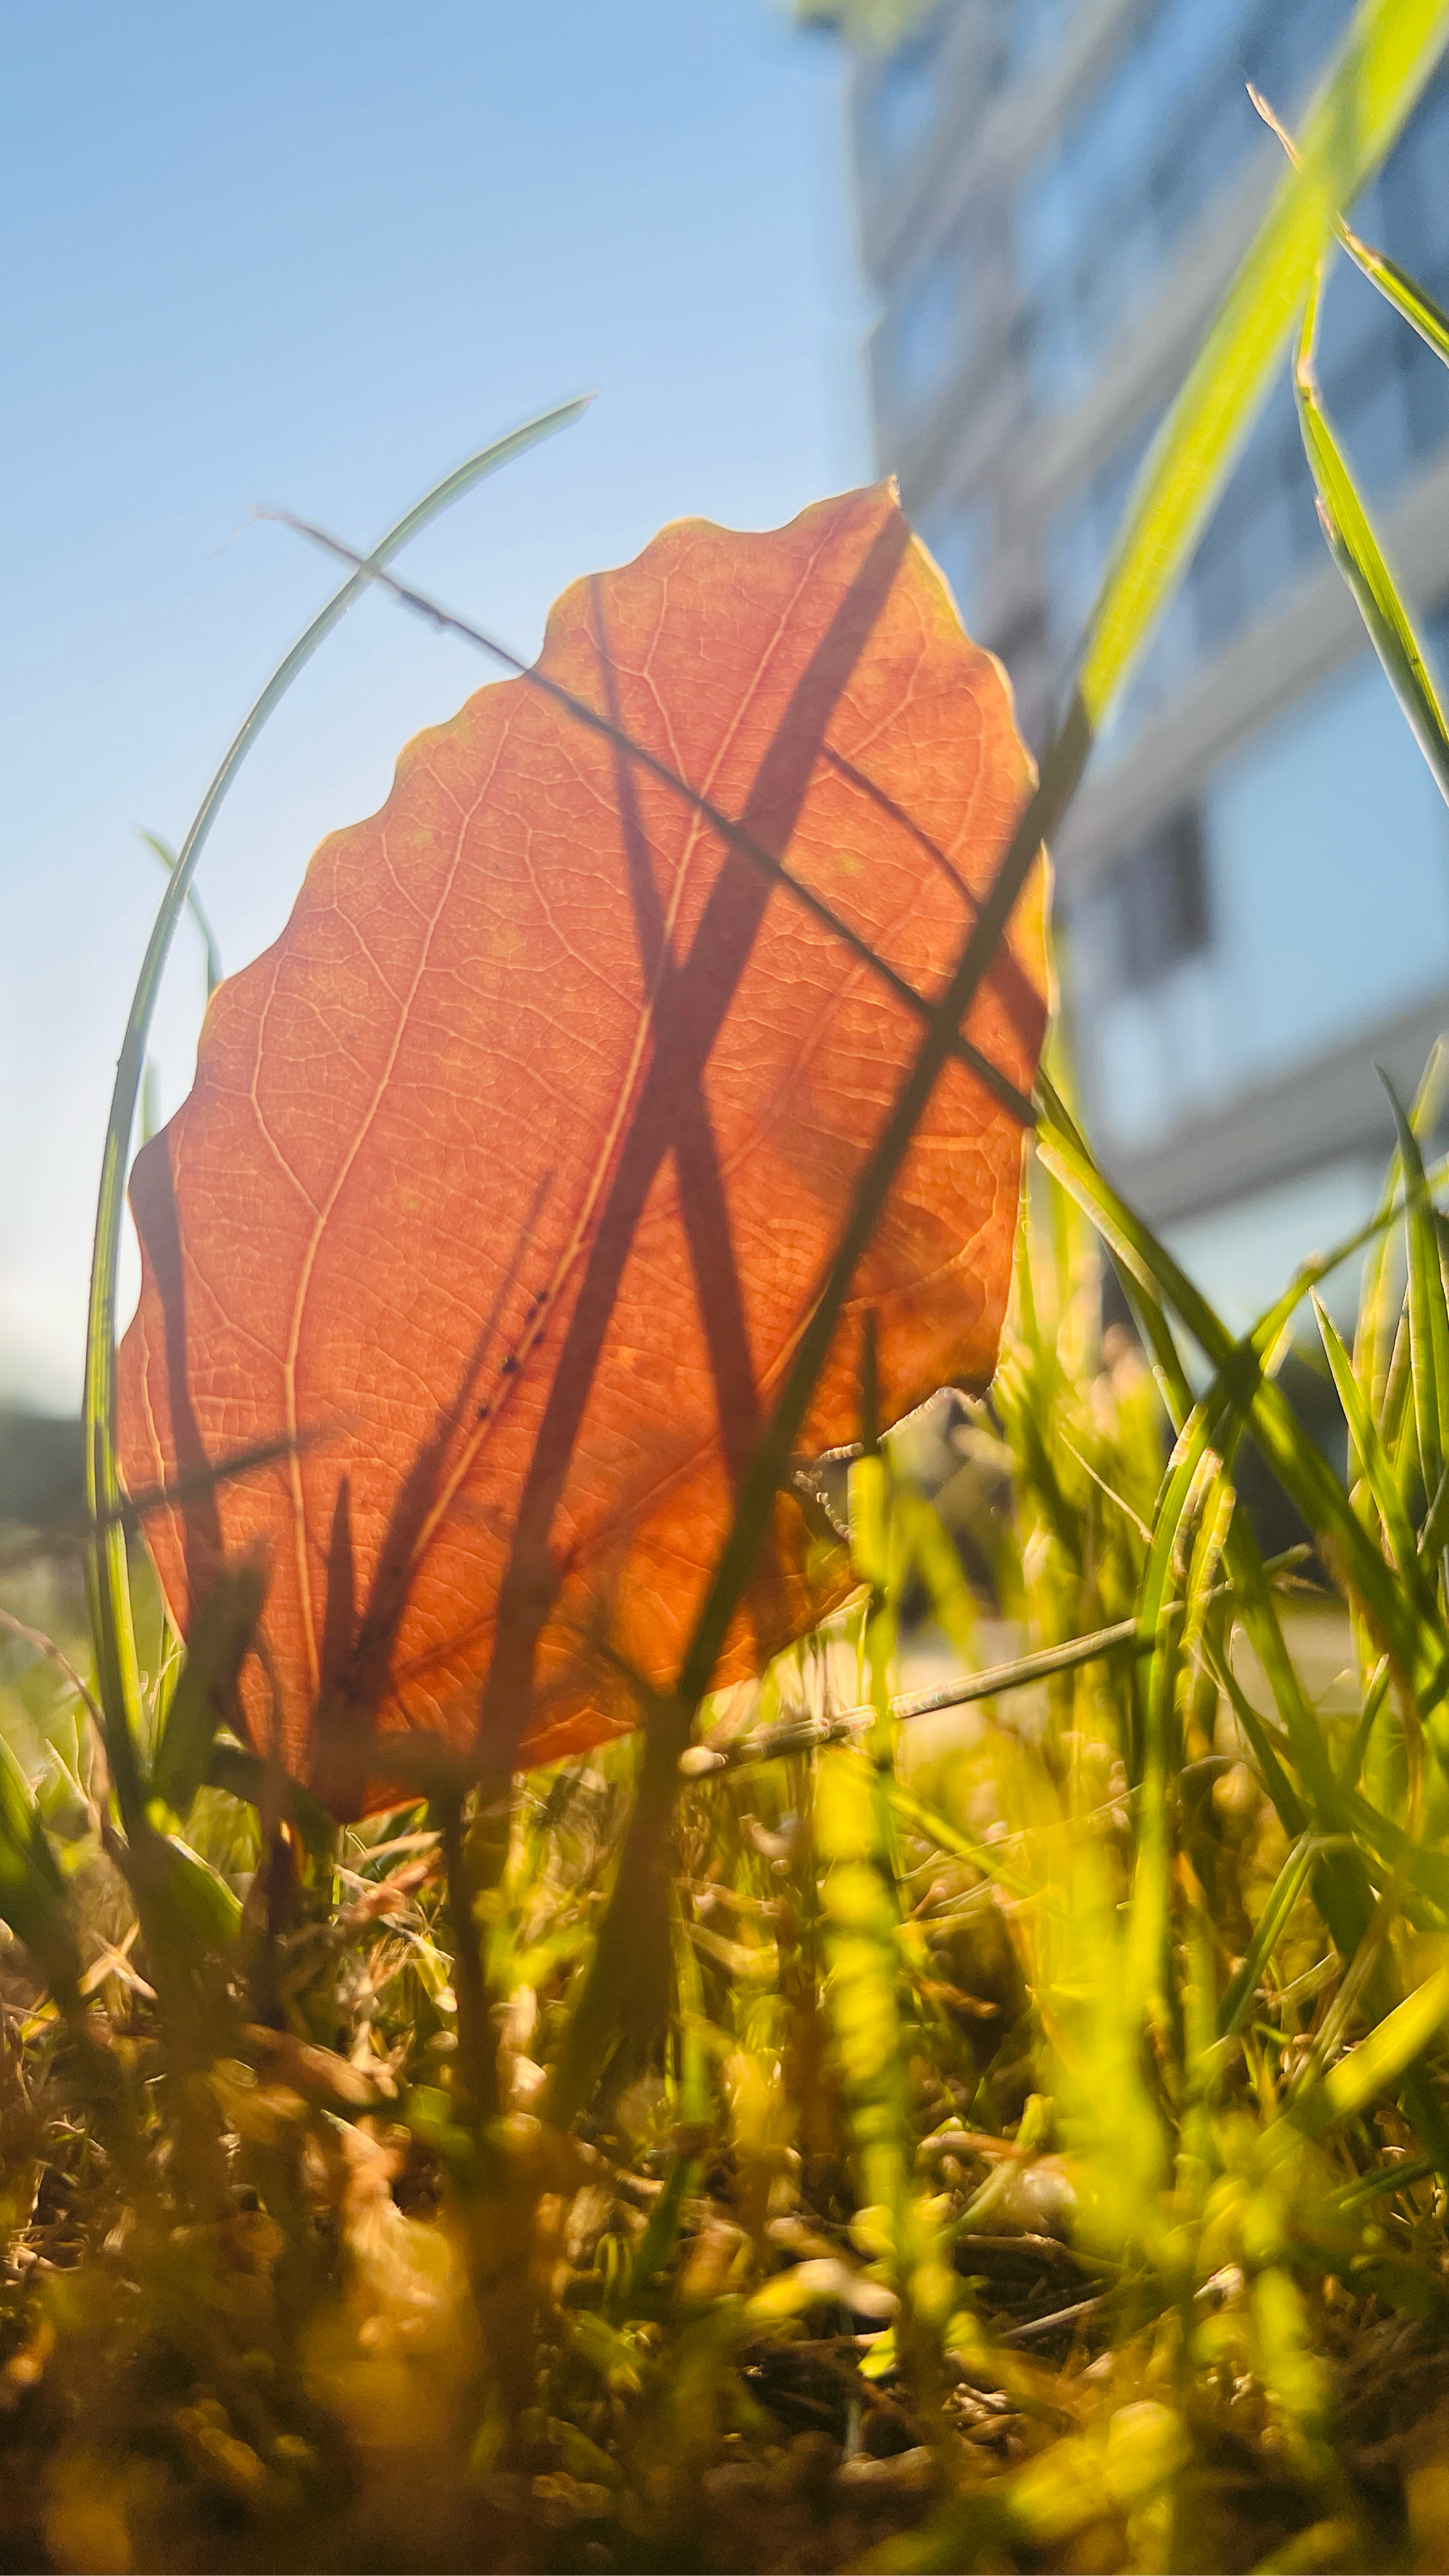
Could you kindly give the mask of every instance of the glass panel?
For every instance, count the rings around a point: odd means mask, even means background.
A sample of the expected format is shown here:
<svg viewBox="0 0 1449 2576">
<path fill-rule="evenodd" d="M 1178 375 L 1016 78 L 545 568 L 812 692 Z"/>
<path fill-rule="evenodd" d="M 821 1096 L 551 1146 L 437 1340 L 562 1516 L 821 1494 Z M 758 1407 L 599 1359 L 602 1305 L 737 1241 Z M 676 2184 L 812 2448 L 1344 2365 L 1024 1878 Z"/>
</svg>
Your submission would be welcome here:
<svg viewBox="0 0 1449 2576">
<path fill-rule="evenodd" d="M 1150 920 L 1142 903 L 1144 854 L 1120 867 L 1071 907 L 1069 938 L 1082 1070 L 1092 1113 L 1117 1149 L 1140 1149 L 1161 1141 L 1181 1123 L 1439 993 L 1449 984 L 1449 813 L 1376 663 L 1365 657 L 1263 730 L 1212 775 L 1201 798 L 1204 913 L 1173 915 L 1176 890 L 1158 874 Z M 1431 626 L 1431 649 L 1449 665 L 1448 611 Z"/>
<path fill-rule="evenodd" d="M 1101 740 L 1102 757 L 1116 757 L 1146 720 L 1253 622 L 1278 613 L 1297 583 L 1318 573 L 1327 561 L 1286 367 L 1278 378 L 1201 540 L 1179 594 Z M 1318 357 L 1326 404 L 1355 472 L 1379 507 L 1391 502 L 1418 460 L 1449 447 L 1449 372 L 1347 260 L 1338 260 L 1325 297 Z M 1128 432 L 1115 454 L 1053 514 L 1043 535 L 1042 555 L 1058 674 L 1066 675 L 1131 481 L 1148 440 L 1140 421 Z M 1388 176 L 1395 185 L 1370 196 L 1359 218 L 1400 259 L 1405 247 L 1391 221 L 1396 207 L 1414 207 L 1426 155 L 1449 138 L 1449 77 L 1442 76 L 1410 127 Z M 1430 290 L 1449 291 L 1425 262 L 1418 268 Z M 1079 348 L 1073 363 L 1085 373 L 1085 351 Z"/>
<path fill-rule="evenodd" d="M 1238 1078 L 1242 1083 L 1300 1060 L 1441 989 L 1449 977 L 1449 814 L 1376 661 L 1364 658 L 1266 728 L 1222 765 L 1203 790 L 1202 813 L 1212 909 L 1222 961 L 1222 1011 L 1233 1032 Z"/>
<path fill-rule="evenodd" d="M 1085 100 L 1077 118 L 1024 180 L 1015 206 L 1019 264 L 1032 307 L 1032 388 L 1042 409 L 1055 409 L 1080 397 L 1110 343 L 1147 297 L 1176 245 L 1232 169 L 1254 148 L 1264 160 L 1272 150 L 1245 92 L 1251 79 L 1290 116 L 1341 31 L 1351 0 L 1156 0 Z"/>
</svg>

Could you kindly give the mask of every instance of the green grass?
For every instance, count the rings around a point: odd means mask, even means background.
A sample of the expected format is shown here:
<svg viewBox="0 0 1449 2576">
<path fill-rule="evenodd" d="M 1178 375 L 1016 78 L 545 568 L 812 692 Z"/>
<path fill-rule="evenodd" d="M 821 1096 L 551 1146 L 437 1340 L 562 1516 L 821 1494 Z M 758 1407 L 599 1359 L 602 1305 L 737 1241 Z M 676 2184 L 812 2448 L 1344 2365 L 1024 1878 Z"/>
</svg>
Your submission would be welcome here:
<svg viewBox="0 0 1449 2576">
<path fill-rule="evenodd" d="M 226 778 L 320 631 L 305 637 L 252 715 L 171 870 L 122 1056 L 99 1212 L 85 1417 L 90 1519 L 83 1546 L 5 1554 L 0 1679 L 0 2398 L 0 2563 L 75 2568 L 1411 2568 L 1449 2557 L 1449 2428 L 1439 2420 L 1449 2324 L 1449 1296 L 1432 1167 L 1441 1064 L 1399 1124 L 1380 1217 L 1350 1246 L 1363 1286 L 1351 1345 L 1312 1297 L 1334 1262 L 1313 1265 L 1237 1340 L 1099 1172 L 1056 1078 L 1042 1074 L 1010 1314 L 994 1385 L 961 1419 L 943 1492 L 913 1479 L 908 1442 L 879 1434 L 869 1345 L 847 1506 L 857 1597 L 744 1700 L 703 1694 L 859 1255 L 1043 833 L 1057 818 L 1296 326 L 1299 408 L 1331 545 L 1440 780 L 1445 728 L 1409 619 L 1317 397 L 1308 309 L 1343 206 L 1394 138 L 1445 37 L 1449 6 L 1368 0 L 1131 503 L 1057 742 L 868 1166 L 677 1679 L 627 1743 L 510 1784 L 434 1776 L 415 1805 L 342 1830 L 225 1730 L 229 1690 L 258 1612 L 256 1570 L 232 1567 L 183 1645 L 170 1634 L 115 1474 L 113 1328 L 119 1204 L 159 973 Z M 1294 1333 L 1315 1335 L 1346 1426 L 1340 1476 L 1284 1392 Z M 1236 1485 L 1250 1442 L 1311 1537 L 1266 1562 Z M 902 1688 L 923 1620 L 962 1676 L 947 1728 Z M 1432 346 L 1442 325 L 1413 284 L 1350 238 L 1349 251 Z M 339 610 L 428 512 L 571 406 L 452 477 L 352 577 Z M 1114 1262 L 1141 1335 L 1101 1334 L 1102 1262 Z"/>
<path fill-rule="evenodd" d="M 0 2300 L 12 2475 L 0 2526 L 16 2564 L 163 2565 L 838 2565 L 1208 2566 L 1437 2564 L 1436 2380 L 1449 2338 L 1449 2258 L 1438 2148 L 1449 2001 L 1442 1892 L 1414 1884 L 1430 1767 L 1398 1730 L 1402 1758 L 1354 1742 L 1379 1650 L 1292 1567 L 1260 1578 L 1195 1409 L 1175 1443 L 1192 1490 L 1164 1553 L 1171 1390 L 1120 1332 L 1102 1349 L 1095 1231 L 1042 1160 L 1033 1183 L 997 1383 L 959 1430 L 953 1538 L 884 1448 L 852 1471 L 850 1508 L 862 1597 L 833 1630 L 775 1666 L 749 1719 L 678 1787 L 669 1950 L 656 1998 L 567 2139 L 534 2116 L 585 1983 L 640 1756 L 630 1744 L 522 1781 L 506 1812 L 471 1819 L 482 1957 L 501 2047 L 502 2119 L 478 2126 L 457 2093 L 456 1972 L 439 1827 L 423 1805 L 345 1832 L 305 1880 L 292 1928 L 268 1942 L 248 1808 L 213 1790 L 188 1809 L 189 1836 L 245 1900 L 239 1941 L 168 2015 L 128 1929 L 134 1906 L 83 1808 L 96 1757 L 61 1677 L 12 1652 L 3 1722 L 36 1774 L 91 1974 L 86 2020 L 56 2011 L 15 1951 L 6 1977 L 15 2071 L 3 2114 L 12 2270 Z M 890 1700 L 900 1602 L 913 1596 L 969 1667 L 986 1589 L 961 1575 L 961 1540 L 1024 1644 L 1053 1646 L 1140 1614 L 1163 1561 L 1154 1651 L 1113 1650 L 975 1705 L 956 1742 L 918 1757 Z M 1354 1679 L 1304 1714 L 1290 1644 L 1328 1627 Z M 856 1729 L 812 1750 L 769 1751 L 790 1716 L 856 1707 Z M 138 1598 L 137 1635 L 147 1683 L 166 1648 L 155 1604 Z M 1349 1497 L 1382 1546 L 1409 1503 L 1376 1518 L 1364 1475 Z M 1417 1452 L 1401 1440 L 1395 1490 L 1417 1489 Z M 283 2029 L 254 2020 L 264 1980 Z"/>
</svg>

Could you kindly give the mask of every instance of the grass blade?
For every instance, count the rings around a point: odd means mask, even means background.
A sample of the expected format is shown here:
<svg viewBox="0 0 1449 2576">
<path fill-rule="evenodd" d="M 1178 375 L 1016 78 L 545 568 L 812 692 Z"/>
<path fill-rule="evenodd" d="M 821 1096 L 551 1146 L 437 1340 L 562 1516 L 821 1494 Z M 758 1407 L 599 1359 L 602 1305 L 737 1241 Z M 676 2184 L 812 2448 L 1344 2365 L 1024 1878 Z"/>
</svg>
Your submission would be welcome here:
<svg viewBox="0 0 1449 2576">
<path fill-rule="evenodd" d="M 196 1616 L 184 1660 L 168 1706 L 150 1779 L 149 1792 L 183 1822 L 205 1781 L 218 1726 L 239 1723 L 235 1702 L 236 1681 L 257 1629 L 266 1589 L 265 1566 L 255 1561 L 224 1570 L 213 1583 Z"/>
<path fill-rule="evenodd" d="M 1311 1528 L 1329 1542 L 1347 1582 L 1356 1589 L 1381 1641 L 1392 1648 L 1412 1682 L 1426 1727 L 1449 1754 L 1449 1729 L 1442 1701 L 1449 1682 L 1449 1636 L 1441 1616 L 1426 1618 L 1415 1611 L 1353 1510 L 1349 1496 L 1313 1442 L 1308 1439 L 1281 1390 L 1263 1371 L 1260 1355 L 1248 1345 L 1236 1345 L 1209 1305 L 1140 1218 L 1111 1189 L 1046 1081 L 1038 1077 L 1044 1111 L 1038 1127 L 1038 1150 L 1090 1215 L 1130 1274 L 1177 1313 L 1241 1408 L 1268 1465 Z M 1291 1306 L 1311 1281 L 1311 1271 L 1301 1273 L 1275 1312 Z"/>
<path fill-rule="evenodd" d="M 279 1782 L 275 1768 L 247 1747 L 224 1741 L 211 1744 L 205 1783 L 257 1808 L 261 1814 L 280 1796 L 283 1811 L 296 1826 L 309 1852 L 321 1862 L 331 1857 L 336 1841 L 336 1826 L 325 1808 L 305 1787 L 283 1775 Z"/>
<path fill-rule="evenodd" d="M 1365 242 L 1341 218 L 1336 227 L 1337 237 L 1363 274 L 1441 359 L 1449 364 L 1449 318 L 1415 280 L 1382 252 Z M 1299 157 L 1295 143 L 1268 102 L 1250 83 L 1247 92 L 1257 111 L 1281 143 L 1295 166 Z"/>
<path fill-rule="evenodd" d="M 150 1027 L 169 950 L 201 853 L 231 783 L 270 715 L 305 664 L 369 583 L 369 573 L 358 572 L 345 582 L 279 665 L 233 740 L 180 847 L 152 930 L 124 1034 L 104 1141 L 89 1295 L 83 1410 L 86 1498 L 94 1536 L 88 1567 L 88 1584 L 108 1757 L 128 1832 L 141 1818 L 142 1788 L 134 1748 L 141 1714 L 115 1440 L 116 1382 L 116 1294 L 125 1180 Z M 369 562 L 384 564 L 455 500 L 532 445 L 581 417 L 587 396 L 553 408 L 474 454 L 425 495 L 384 536 Z"/>
<path fill-rule="evenodd" d="M 1285 173 L 1266 218 L 1194 360 L 1186 383 L 1144 464 L 1107 566 L 1079 667 L 1078 688 L 1090 723 L 1098 725 L 1195 544 L 1313 280 L 1342 208 L 1351 203 L 1396 139 L 1449 36 L 1447 0 L 1362 0 L 1328 77 L 1306 112 L 1297 165 Z"/>
<path fill-rule="evenodd" d="M 1439 1231 L 1418 1139 L 1387 1077 L 1381 1075 L 1393 1109 L 1406 1188 L 1409 1271 L 1409 1342 L 1412 1391 L 1426 1510 L 1437 1496 L 1449 1451 L 1449 1310 L 1440 1251 Z"/>
<path fill-rule="evenodd" d="M 29 1951 L 62 2007 L 76 2003 L 80 1960 L 63 1878 L 46 1836 L 34 1793 L 6 1738 L 0 1734 L 0 1917 Z"/>
<path fill-rule="evenodd" d="M 1235 2035 L 1248 2015 L 1262 1975 L 1285 1930 L 1294 1909 L 1312 1873 L 1318 1846 L 1310 1837 L 1301 1837 L 1291 1848 L 1260 1915 L 1252 1943 L 1222 1997 L 1218 2015 L 1218 2036 L 1225 2039 Z"/>
<path fill-rule="evenodd" d="M 1388 258 L 1345 226 L 1340 226 L 1340 239 L 1364 275 L 1411 326 L 1440 359 L 1449 365 L 1449 317 L 1417 282 Z"/>
<path fill-rule="evenodd" d="M 1407 611 L 1383 555 L 1381 544 L 1324 412 L 1313 362 L 1319 297 L 1316 285 L 1309 299 L 1294 370 L 1294 389 L 1303 443 L 1316 486 L 1318 513 L 1328 546 L 1355 599 L 1374 648 L 1443 796 L 1449 801 L 1449 727 Z"/>
<path fill-rule="evenodd" d="M 1351 1440 L 1362 1462 L 1364 1475 L 1379 1511 L 1393 1556 L 1406 1580 L 1413 1584 L 1417 1573 L 1417 1548 L 1397 1478 L 1355 1377 L 1349 1355 L 1323 1303 L 1315 1293 L 1312 1301 L 1323 1346 Z"/>
<path fill-rule="evenodd" d="M 219 944 L 209 919 L 201 903 L 193 880 L 187 891 L 186 901 L 204 946 L 207 997 L 208 1001 L 223 979 Z M 140 837 L 158 858 L 169 877 L 178 865 L 177 856 L 159 836 L 143 830 Z"/>
</svg>

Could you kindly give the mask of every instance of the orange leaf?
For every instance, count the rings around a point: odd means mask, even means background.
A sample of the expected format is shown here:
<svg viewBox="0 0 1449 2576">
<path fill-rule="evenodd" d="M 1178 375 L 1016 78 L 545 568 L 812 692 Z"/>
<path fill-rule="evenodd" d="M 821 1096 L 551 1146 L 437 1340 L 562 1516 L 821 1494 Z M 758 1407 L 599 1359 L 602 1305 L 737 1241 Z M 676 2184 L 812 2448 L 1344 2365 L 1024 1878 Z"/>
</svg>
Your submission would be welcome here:
<svg viewBox="0 0 1449 2576">
<path fill-rule="evenodd" d="M 358 1803 L 358 1731 L 423 1727 L 503 1768 L 578 1750 L 636 1719 L 629 1670 L 668 1688 L 730 1522 L 732 1493 L 773 1399 L 874 1137 L 921 1038 L 920 1020 L 875 971 L 654 773 L 527 678 L 490 686 L 404 751 L 386 807 L 320 846 L 281 939 L 212 1000 L 189 1101 L 138 1158 L 131 1188 L 145 1275 L 119 1369 L 121 1461 L 131 1490 L 190 1479 L 147 1531 L 181 1628 L 223 1559 L 262 1538 L 273 1562 L 261 1644 L 242 1685 L 251 1730 L 341 1807 Z M 927 999 L 942 989 L 1030 778 L 1000 667 L 966 639 L 941 580 L 885 485 L 816 506 L 770 535 L 674 524 L 625 569 L 574 585 L 553 610 L 539 672 L 588 703 L 775 854 Z M 993 1368 L 1018 1208 L 1022 1133 L 974 1072 L 954 1059 L 941 1077 L 840 1325 L 806 1427 L 813 1449 L 856 1436 L 860 1308 L 876 1310 L 883 1418 L 896 1418 L 946 1379 L 982 1382 Z M 843 1591 L 785 1496 L 716 1678 L 752 1673 Z M 1029 1086 L 1044 1021 L 1043 885 L 1038 870 L 965 1033 L 1017 1086 Z M 297 1449 L 210 1488 L 191 1471 L 277 1434 Z"/>
</svg>

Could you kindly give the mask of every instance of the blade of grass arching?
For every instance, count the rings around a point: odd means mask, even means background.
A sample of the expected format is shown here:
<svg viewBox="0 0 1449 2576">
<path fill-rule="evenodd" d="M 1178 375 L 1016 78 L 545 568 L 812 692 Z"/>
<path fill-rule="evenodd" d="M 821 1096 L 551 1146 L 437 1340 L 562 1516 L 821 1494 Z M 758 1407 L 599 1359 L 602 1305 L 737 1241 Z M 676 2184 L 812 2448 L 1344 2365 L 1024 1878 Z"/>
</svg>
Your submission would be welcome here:
<svg viewBox="0 0 1449 2576">
<path fill-rule="evenodd" d="M 1391 1868 L 1404 1871 L 1442 1912 L 1449 1902 L 1449 1866 L 1435 1853 L 1419 1852 L 1401 1829 L 1360 1794 L 1346 1789 L 1333 1770 L 1326 1739 L 1304 1690 L 1285 1638 L 1256 1541 L 1245 1518 L 1238 1513 L 1230 1527 L 1224 1551 L 1226 1569 L 1243 1624 L 1270 1687 L 1308 1806 L 1308 1819 L 1324 1838 L 1350 1837 Z M 1367 1882 L 1356 1860 L 1331 1858 L 1320 1864 L 1314 1893 L 1341 1947 L 1356 1947 L 1372 1904 Z M 1231 1673 L 1224 1655 L 1221 1671 Z M 1296 1830 L 1285 1816 L 1285 1830 Z"/>
<path fill-rule="evenodd" d="M 1331 1248 L 1301 1265 L 1277 1299 L 1259 1316 L 1243 1341 L 1236 1344 L 1210 1305 L 1143 1222 L 1113 1191 L 1097 1167 L 1091 1150 L 1045 1073 L 1039 1070 L 1036 1086 L 1042 1115 L 1038 1123 L 1038 1152 L 1086 1214 L 1158 1318 L 1159 1336 L 1167 1323 L 1166 1308 L 1173 1307 L 1220 1376 L 1246 1367 L 1242 1354 L 1251 1351 L 1261 1364 L 1278 1344 L 1299 1304 L 1333 1271 L 1383 1234 L 1407 1205 L 1387 1194 L 1377 1211 Z M 1189 1383 L 1169 1334 L 1166 1346 L 1174 1403 L 1191 1410 Z M 1425 1173 L 1430 1188 L 1449 1176 L 1448 1155 Z"/>
<path fill-rule="evenodd" d="M 1340 208 L 1352 202 L 1391 146 L 1426 82 L 1449 34 L 1449 6 L 1438 0 L 1362 0 L 1336 57 L 1304 117 L 1297 165 L 1285 171 L 1265 220 L 1201 345 L 1181 394 L 1146 459 L 1106 568 L 1077 679 L 1088 721 L 1097 726 L 1205 524 L 1218 488 L 1241 443 L 1329 243 Z"/>
<path fill-rule="evenodd" d="M 127 1832 L 141 1822 L 142 1788 L 134 1750 L 140 1715 L 140 1689 L 132 1630 L 120 1479 L 115 1447 L 117 1278 L 126 1174 L 149 1032 L 166 960 L 200 855 L 232 781 L 271 714 L 301 669 L 351 605 L 369 587 L 369 573 L 357 571 L 340 589 L 285 657 L 236 734 L 181 845 L 151 932 L 124 1034 L 104 1141 L 91 1273 L 83 1395 L 84 1461 L 87 1506 L 95 1536 L 87 1567 L 100 1699 L 106 1725 L 108 1757 Z M 368 565 L 382 565 L 466 491 L 533 444 L 581 417 L 587 397 L 551 409 L 473 455 L 430 491 L 381 540 Z"/>
<path fill-rule="evenodd" d="M 1138 1612 L 1138 1653 L 1152 1656 L 1135 1692 L 1140 1770 L 1153 1769 L 1153 1799 L 1144 1810 L 1135 1898 L 1135 1959 L 1142 1978 L 1163 1955 L 1168 1854 L 1159 1822 L 1165 1790 L 1165 1740 L 1170 1721 L 1170 1641 L 1165 1632 L 1183 1530 L 1201 1479 L 1216 1451 L 1230 1460 L 1269 1352 L 1278 1344 L 1315 1264 L 1293 1282 L 1241 1343 L 1233 1343 L 1224 1326 L 1141 1224 L 1117 1202 L 1126 1231 L 1119 1248 L 1139 1280 L 1139 1304 L 1149 1320 L 1169 1411 L 1182 1425 L 1154 1516 L 1154 1529 Z M 1157 1290 L 1165 1289 L 1216 1366 L 1217 1375 L 1202 1401 L 1194 1407 Z M 1040 1077 L 1049 1122 L 1041 1131 L 1049 1168 L 1053 1143 L 1065 1148 L 1082 1176 L 1096 1172 L 1089 1150 L 1047 1077 Z M 1245 1525 L 1232 1523 L 1231 1504 L 1220 1497 L 1221 1527 L 1215 1543 L 1227 1545 L 1238 1564 L 1253 1546 Z M 1265 1744 L 1255 1745 L 1276 1804 L 1288 1786 Z M 1088 1214 L 1101 1226 L 1101 1210 L 1084 1199 Z M 1344 1250 L 1338 1246 L 1321 1267 L 1334 1266 Z M 1286 1808 L 1279 1804 L 1286 1830 L 1295 1830 Z M 1306 1754 L 1312 1768 L 1318 1746 Z"/>
<path fill-rule="evenodd" d="M 1440 1930 L 1449 1916 L 1449 1861 L 1416 1847 L 1409 1837 L 1354 1791 L 1341 1787 L 1337 1803 L 1345 1827 L 1341 1833 L 1316 1837 L 1330 1850 L 1354 1846 L 1368 1851 L 1383 1871 L 1399 1870 L 1414 1887 L 1413 1919 L 1421 1928 Z M 1247 1698 L 1225 1651 L 1205 1638 L 1203 1656 L 1236 1715 L 1286 1834 L 1292 1839 L 1314 1831 L 1310 1810 L 1283 1765 L 1294 1758 L 1289 1738 L 1279 1726 L 1263 1717 Z M 1329 1910 L 1317 1886 L 1314 1898 L 1326 1915 Z M 1348 1934 L 1346 1954 L 1351 1953 L 1357 1934 Z M 1432 1920 L 1418 1900 L 1421 1896 L 1434 1911 Z"/>
<path fill-rule="evenodd" d="M 223 979 L 219 945 L 208 917 L 204 910 L 193 882 L 187 890 L 186 903 L 202 940 L 204 949 L 207 997 L 208 1001 Z M 168 876 L 173 874 L 178 863 L 177 855 L 158 836 L 143 830 L 139 836 L 160 861 Z"/>
<path fill-rule="evenodd" d="M 1269 1588 L 1262 1578 L 1261 1561 L 1246 1521 L 1239 1515 L 1228 1541 L 1227 1557 L 1246 1633 L 1258 1657 L 1284 1725 L 1292 1755 L 1316 1830 L 1325 1835 L 1351 1831 L 1346 1802 L 1333 1772 L 1325 1738 L 1303 1689 L 1284 1637 Z"/>
<path fill-rule="evenodd" d="M 1324 412 L 1314 367 L 1319 291 L 1316 281 L 1308 303 L 1294 369 L 1294 388 L 1303 443 L 1316 486 L 1319 517 L 1328 546 L 1355 599 L 1374 648 L 1443 796 L 1449 801 L 1449 727 L 1409 616 L 1382 552 L 1381 544 Z"/>
<path fill-rule="evenodd" d="M 1398 1872 L 1411 1892 L 1404 1909 L 1417 1928 L 1441 1934 L 1449 1917 L 1449 1858 L 1422 1846 L 1352 1789 L 1340 1787 L 1337 1805 L 1344 1827 L 1339 1833 L 1316 1837 L 1326 1850 L 1364 1850 L 1372 1857 L 1376 1876 Z M 1224 1653 L 1205 1639 L 1204 1656 L 1239 1721 L 1286 1833 L 1292 1839 L 1314 1830 L 1309 1809 L 1283 1767 L 1283 1758 L 1293 1759 L 1289 1737 L 1253 1708 Z M 1314 1896 L 1345 1956 L 1350 1955 L 1359 1935 L 1349 1925 L 1341 1935 L 1331 1918 L 1329 1905 L 1317 1883 Z"/>
</svg>

